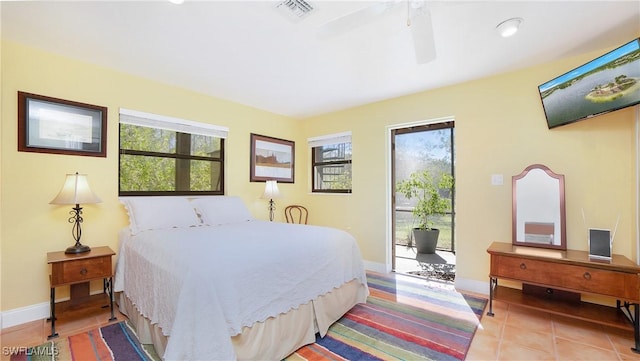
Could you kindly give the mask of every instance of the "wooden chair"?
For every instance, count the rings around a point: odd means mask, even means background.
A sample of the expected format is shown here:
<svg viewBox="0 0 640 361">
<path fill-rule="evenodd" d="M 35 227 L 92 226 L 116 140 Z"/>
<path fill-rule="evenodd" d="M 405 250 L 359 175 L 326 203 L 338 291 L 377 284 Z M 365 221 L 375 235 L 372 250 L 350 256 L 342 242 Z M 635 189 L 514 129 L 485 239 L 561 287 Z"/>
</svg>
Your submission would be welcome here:
<svg viewBox="0 0 640 361">
<path fill-rule="evenodd" d="M 287 223 L 307 224 L 308 218 L 308 210 L 304 206 L 298 205 L 289 205 L 284 209 L 285 216 Z"/>
</svg>

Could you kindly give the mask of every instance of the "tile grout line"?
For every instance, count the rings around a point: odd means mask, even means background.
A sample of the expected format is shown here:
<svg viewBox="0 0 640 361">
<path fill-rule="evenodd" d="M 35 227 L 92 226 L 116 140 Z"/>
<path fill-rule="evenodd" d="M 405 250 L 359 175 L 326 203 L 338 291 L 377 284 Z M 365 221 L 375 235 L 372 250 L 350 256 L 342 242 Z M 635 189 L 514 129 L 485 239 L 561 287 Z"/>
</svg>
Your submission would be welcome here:
<svg viewBox="0 0 640 361">
<path fill-rule="evenodd" d="M 556 361 L 560 360 L 557 343 L 556 327 L 556 323 L 552 320 L 551 321 L 552 338 L 553 348 L 553 355 Z"/>
<path fill-rule="evenodd" d="M 619 361 L 623 361 L 624 360 L 620 352 L 613 341 L 609 333 L 606 328 L 602 327 L 603 332 L 609 341 L 609 342 Z"/>
<path fill-rule="evenodd" d="M 500 334 L 498 340 L 497 348 L 496 353 L 496 361 L 500 360 L 500 352 L 502 348 L 502 345 L 506 327 L 507 321 L 510 315 L 510 311 L 511 305 L 507 303 L 506 313 L 504 319 L 503 317 L 502 323 L 500 329 Z"/>
</svg>

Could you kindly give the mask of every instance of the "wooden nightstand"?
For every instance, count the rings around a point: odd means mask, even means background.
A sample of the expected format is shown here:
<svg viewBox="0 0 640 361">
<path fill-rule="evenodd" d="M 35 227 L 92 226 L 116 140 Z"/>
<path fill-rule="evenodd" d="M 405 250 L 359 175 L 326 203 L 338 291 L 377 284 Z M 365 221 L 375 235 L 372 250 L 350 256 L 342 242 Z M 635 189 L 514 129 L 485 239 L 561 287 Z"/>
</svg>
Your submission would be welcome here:
<svg viewBox="0 0 640 361">
<path fill-rule="evenodd" d="M 108 295 L 111 314 L 109 321 L 115 320 L 113 304 L 113 282 L 112 259 L 115 252 L 108 247 L 95 247 L 89 252 L 78 254 L 67 254 L 63 251 L 47 253 L 47 262 L 51 264 L 50 287 L 50 310 L 51 334 L 47 337 L 50 339 L 58 336 L 55 330 L 56 315 L 55 288 L 61 286 L 70 285 L 70 299 L 65 306 L 70 310 L 93 299 L 104 300 L 104 295 Z M 103 293 L 98 295 L 90 296 L 89 291 L 89 281 L 103 279 Z"/>
</svg>

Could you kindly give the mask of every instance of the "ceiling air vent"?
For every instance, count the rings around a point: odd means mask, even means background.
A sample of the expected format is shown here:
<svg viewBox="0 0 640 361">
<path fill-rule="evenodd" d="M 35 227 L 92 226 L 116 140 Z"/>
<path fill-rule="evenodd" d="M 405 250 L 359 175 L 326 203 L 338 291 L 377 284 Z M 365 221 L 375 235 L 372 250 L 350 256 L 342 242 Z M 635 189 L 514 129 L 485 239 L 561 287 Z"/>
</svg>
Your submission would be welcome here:
<svg viewBox="0 0 640 361">
<path fill-rule="evenodd" d="M 281 13 L 287 16 L 290 20 L 295 21 L 301 20 L 311 13 L 314 9 L 314 6 L 307 1 L 303 0 L 285 0 L 276 5 L 276 9 Z"/>
</svg>

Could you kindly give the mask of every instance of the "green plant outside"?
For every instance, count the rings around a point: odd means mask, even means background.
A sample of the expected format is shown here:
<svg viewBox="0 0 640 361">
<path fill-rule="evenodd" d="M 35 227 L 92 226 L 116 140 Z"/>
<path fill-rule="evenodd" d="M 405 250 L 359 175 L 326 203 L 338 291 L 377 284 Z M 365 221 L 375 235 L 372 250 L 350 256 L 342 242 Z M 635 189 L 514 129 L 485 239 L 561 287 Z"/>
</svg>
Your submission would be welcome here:
<svg viewBox="0 0 640 361">
<path fill-rule="evenodd" d="M 218 160 L 220 156 L 222 145 L 221 139 L 209 136 L 189 134 L 189 147 L 187 156 L 196 156 L 210 159 L 179 159 L 174 156 L 178 154 L 178 133 L 174 131 L 127 124 L 120 124 L 120 147 L 121 151 L 119 164 L 120 182 L 120 191 L 126 192 L 141 191 L 165 192 L 186 191 L 213 191 L 220 190 L 220 182 L 222 174 L 221 164 Z M 179 187 L 177 181 L 179 170 L 187 174 L 188 183 Z M 150 153 L 145 155 L 133 154 L 126 154 L 126 151 L 140 151 Z"/>
<path fill-rule="evenodd" d="M 413 208 L 413 214 L 415 222 L 415 228 L 423 229 L 438 228 L 433 226 L 436 216 L 444 215 L 452 210 L 451 193 L 454 186 L 454 179 L 452 175 L 446 173 L 442 173 L 440 178 L 436 183 L 430 171 L 425 170 L 412 173 L 409 178 L 401 181 L 396 184 L 396 192 L 400 193 L 410 200 L 416 198 L 417 202 Z M 446 192 L 446 197 L 441 194 Z"/>
</svg>

